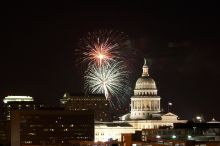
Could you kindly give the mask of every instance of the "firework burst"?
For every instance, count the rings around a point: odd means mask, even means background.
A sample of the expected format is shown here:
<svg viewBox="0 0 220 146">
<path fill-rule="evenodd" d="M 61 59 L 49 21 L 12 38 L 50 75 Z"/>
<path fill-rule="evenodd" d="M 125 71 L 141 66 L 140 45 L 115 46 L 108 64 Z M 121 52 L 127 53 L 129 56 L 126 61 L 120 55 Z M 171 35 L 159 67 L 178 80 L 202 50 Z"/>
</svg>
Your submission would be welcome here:
<svg viewBox="0 0 220 146">
<path fill-rule="evenodd" d="M 85 77 L 85 90 L 88 92 L 98 94 L 96 93 L 101 94 L 99 93 L 105 94 L 106 100 L 107 98 L 110 102 L 112 100 L 112 96 L 116 98 L 118 103 L 119 103 L 123 102 L 123 98 L 127 95 L 129 95 L 131 90 L 130 89 L 128 79 L 128 72 L 126 71 L 126 67 L 124 66 L 122 62 L 112 62 L 108 64 L 110 65 L 100 65 L 94 64 L 88 67 Z"/>
<path fill-rule="evenodd" d="M 93 32 L 89 32 L 87 36 L 80 41 L 80 49 L 76 49 L 77 55 L 78 53 L 81 57 L 80 63 L 81 62 L 87 62 L 89 65 L 94 63 L 99 65 L 106 64 L 104 65 L 109 65 L 109 62 L 117 60 L 123 58 L 123 49 L 127 49 L 126 44 L 127 38 L 124 34 L 123 32 L 109 31 L 105 30 L 101 30 L 99 31 Z"/>
<path fill-rule="evenodd" d="M 131 46 L 130 41 L 128 41 L 127 36 L 123 32 L 103 30 L 98 30 L 100 31 L 90 32 L 84 37 L 80 40 L 78 49 L 75 49 L 76 60 L 78 65 L 81 64 L 79 67 L 86 70 L 84 73 L 84 88 L 86 93 L 101 94 L 105 94 L 106 100 L 107 98 L 112 106 L 116 106 L 116 104 L 120 106 L 125 102 L 127 102 L 127 97 L 131 96 L 131 90 L 130 85 L 128 79 L 130 72 L 128 72 L 128 65 L 124 64 L 130 64 L 129 61 L 134 57 L 135 53 Z"/>
</svg>

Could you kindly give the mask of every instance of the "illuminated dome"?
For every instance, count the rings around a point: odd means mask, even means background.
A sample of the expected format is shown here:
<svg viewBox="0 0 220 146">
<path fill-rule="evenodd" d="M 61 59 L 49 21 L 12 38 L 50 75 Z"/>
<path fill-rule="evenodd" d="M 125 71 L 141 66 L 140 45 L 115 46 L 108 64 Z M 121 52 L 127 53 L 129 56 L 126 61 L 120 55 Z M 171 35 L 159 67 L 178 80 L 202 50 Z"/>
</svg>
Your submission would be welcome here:
<svg viewBox="0 0 220 146">
<path fill-rule="evenodd" d="M 157 88 L 155 82 L 153 78 L 149 76 L 148 70 L 148 66 L 146 64 L 146 59 L 143 66 L 143 70 L 142 77 L 140 77 L 137 81 L 135 86 L 134 95 L 157 95 Z"/>
<path fill-rule="evenodd" d="M 154 79 L 149 76 L 144 76 L 142 77 L 141 77 L 137 80 L 135 88 L 137 90 L 141 90 L 152 89 L 156 89 L 156 85 Z"/>
</svg>

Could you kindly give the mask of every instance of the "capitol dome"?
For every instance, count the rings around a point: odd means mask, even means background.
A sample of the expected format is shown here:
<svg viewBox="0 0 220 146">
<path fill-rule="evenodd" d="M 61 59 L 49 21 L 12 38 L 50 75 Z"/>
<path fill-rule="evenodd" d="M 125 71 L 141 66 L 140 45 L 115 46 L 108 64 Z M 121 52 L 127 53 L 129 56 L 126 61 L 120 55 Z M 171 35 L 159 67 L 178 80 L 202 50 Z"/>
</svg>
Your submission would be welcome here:
<svg viewBox="0 0 220 146">
<path fill-rule="evenodd" d="M 156 89 L 156 85 L 154 79 L 149 76 L 144 76 L 142 77 L 141 77 L 137 80 L 135 88 L 137 90 L 141 90 L 152 89 Z"/>
<path fill-rule="evenodd" d="M 146 64 L 146 59 L 143 66 L 143 72 L 141 77 L 137 79 L 139 80 L 136 81 L 136 83 L 134 91 L 134 95 L 157 95 L 157 89 L 156 84 L 153 78 L 149 76 L 148 70 L 148 66 Z"/>
</svg>

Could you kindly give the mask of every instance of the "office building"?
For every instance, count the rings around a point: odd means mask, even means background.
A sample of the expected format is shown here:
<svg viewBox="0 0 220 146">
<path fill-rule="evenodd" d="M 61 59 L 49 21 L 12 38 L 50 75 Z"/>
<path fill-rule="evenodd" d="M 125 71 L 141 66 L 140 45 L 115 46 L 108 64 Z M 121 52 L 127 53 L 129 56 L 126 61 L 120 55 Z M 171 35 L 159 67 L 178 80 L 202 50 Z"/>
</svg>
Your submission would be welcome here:
<svg viewBox="0 0 220 146">
<path fill-rule="evenodd" d="M 94 120 L 97 121 L 109 121 L 110 119 L 110 111 L 109 102 L 108 102 L 103 94 L 93 94 L 89 95 L 79 94 L 73 94 L 65 93 L 63 97 L 60 100 L 61 105 L 63 108 L 64 106 L 66 110 L 73 111 L 87 110 L 91 110 L 94 111 Z"/>
<path fill-rule="evenodd" d="M 67 111 L 59 109 L 48 109 L 46 110 L 16 110 L 11 112 L 11 146 L 28 145 L 51 145 L 55 144 L 66 145 L 70 143 L 70 141 L 77 141 L 81 140 L 86 141 L 94 141 L 94 117 L 93 112 L 89 111 Z"/>
</svg>

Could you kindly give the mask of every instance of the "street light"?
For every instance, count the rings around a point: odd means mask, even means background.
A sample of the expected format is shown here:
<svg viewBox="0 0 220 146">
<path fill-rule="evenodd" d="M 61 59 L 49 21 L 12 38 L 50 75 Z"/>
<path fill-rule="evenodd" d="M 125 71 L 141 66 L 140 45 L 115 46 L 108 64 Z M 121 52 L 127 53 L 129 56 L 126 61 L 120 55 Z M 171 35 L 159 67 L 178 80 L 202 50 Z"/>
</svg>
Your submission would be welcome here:
<svg viewBox="0 0 220 146">
<path fill-rule="evenodd" d="M 170 110 L 170 108 L 169 107 L 173 105 L 171 102 L 168 102 L 168 114 Z"/>
<path fill-rule="evenodd" d="M 156 135 L 157 143 L 159 143 L 159 139 L 162 137 L 160 135 Z"/>
<path fill-rule="evenodd" d="M 194 135 L 196 131 L 196 127 L 193 127 Z"/>
<path fill-rule="evenodd" d="M 190 135 L 188 135 L 187 138 L 190 139 L 193 137 Z"/>
<path fill-rule="evenodd" d="M 172 138 L 175 139 L 176 137 L 176 135 L 172 135 Z"/>
<path fill-rule="evenodd" d="M 162 137 L 160 135 L 156 135 L 157 140 L 158 139 Z"/>
</svg>

